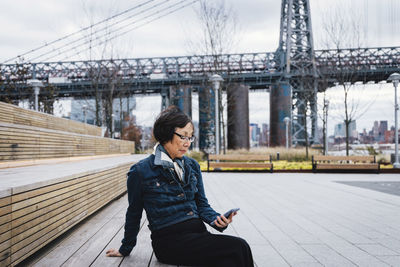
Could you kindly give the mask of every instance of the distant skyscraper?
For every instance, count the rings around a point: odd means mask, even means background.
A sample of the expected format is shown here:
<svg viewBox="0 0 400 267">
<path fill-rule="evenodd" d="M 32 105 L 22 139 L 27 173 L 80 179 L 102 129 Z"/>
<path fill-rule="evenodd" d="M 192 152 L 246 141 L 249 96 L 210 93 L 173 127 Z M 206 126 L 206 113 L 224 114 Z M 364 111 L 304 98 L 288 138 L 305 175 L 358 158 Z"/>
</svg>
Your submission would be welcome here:
<svg viewBox="0 0 400 267">
<path fill-rule="evenodd" d="M 334 130 L 334 136 L 335 138 L 340 137 L 344 137 L 345 135 L 345 128 L 344 123 L 338 123 L 340 124 L 336 124 Z"/>
<path fill-rule="evenodd" d="M 379 137 L 379 125 L 378 121 L 374 121 L 374 124 L 372 130 L 372 134 L 375 140 L 377 140 Z"/>
<path fill-rule="evenodd" d="M 264 123 L 263 122 L 261 131 L 260 136 L 260 145 L 263 146 L 267 146 L 269 145 L 268 141 L 269 137 L 269 129 L 268 124 Z"/>
<path fill-rule="evenodd" d="M 84 116 L 83 107 L 86 106 L 86 120 L 88 124 L 95 124 L 96 116 L 95 99 L 75 99 L 71 101 L 71 111 L 70 118 L 77 121 L 84 122 Z M 117 115 L 114 120 L 119 121 L 121 109 L 122 106 L 122 112 L 128 112 L 132 116 L 132 110 L 136 110 L 136 100 L 134 96 L 129 97 L 131 98 L 121 98 L 121 102 L 119 98 L 114 99 L 113 104 L 113 114 Z M 100 102 L 100 115 L 102 120 L 103 112 L 103 108 Z"/>
<path fill-rule="evenodd" d="M 378 140 L 376 141 L 384 141 L 385 139 L 385 133 L 388 129 L 388 122 L 386 121 L 380 121 L 378 132 Z"/>
<path fill-rule="evenodd" d="M 356 120 L 353 120 L 349 125 L 349 135 L 352 137 L 357 138 L 358 136 L 358 134 L 356 124 Z"/>
<path fill-rule="evenodd" d="M 346 127 L 344 123 L 340 123 L 335 125 L 334 133 L 334 137 L 336 138 L 341 137 L 345 137 L 346 135 Z M 351 137 L 355 137 L 355 139 L 358 135 L 356 127 L 356 122 L 355 120 L 350 122 L 348 132 L 349 130 L 349 136 Z"/>
<path fill-rule="evenodd" d="M 259 129 L 258 124 L 252 123 L 251 122 L 249 126 L 250 128 L 250 146 L 255 147 L 253 146 L 258 146 L 260 133 L 260 127 Z"/>
</svg>

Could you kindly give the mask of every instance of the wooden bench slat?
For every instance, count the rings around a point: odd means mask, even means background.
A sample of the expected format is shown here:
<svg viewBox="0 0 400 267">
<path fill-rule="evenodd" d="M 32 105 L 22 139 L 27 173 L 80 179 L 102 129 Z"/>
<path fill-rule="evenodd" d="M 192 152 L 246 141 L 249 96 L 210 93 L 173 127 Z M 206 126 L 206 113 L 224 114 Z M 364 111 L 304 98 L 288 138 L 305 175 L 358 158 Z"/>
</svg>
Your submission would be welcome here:
<svg viewBox="0 0 400 267">
<path fill-rule="evenodd" d="M 243 155 L 236 155 L 232 154 L 222 155 L 209 154 L 207 157 L 207 170 L 209 171 L 210 167 L 215 169 L 216 168 L 230 168 L 253 169 L 258 168 L 269 169 L 271 173 L 273 170 L 273 164 L 270 155 L 249 154 Z"/>
<path fill-rule="evenodd" d="M 4 233 L 3 232 L 3 236 L 1 241 L 0 242 L 0 252 L 7 250 L 11 247 L 11 231 L 9 231 Z"/>
<path fill-rule="evenodd" d="M 100 185 L 104 183 L 103 180 L 108 178 L 107 176 L 99 180 L 85 180 L 74 187 L 70 187 L 66 192 L 62 194 L 57 194 L 54 198 L 53 195 L 48 194 L 40 201 L 32 205 L 28 205 L 28 203 L 22 208 L 13 212 L 13 227 L 16 227 L 21 224 L 36 217 L 42 212 L 48 212 L 48 210 L 54 206 L 58 205 L 60 203 L 64 204 L 68 202 L 73 200 L 74 198 L 88 194 L 89 190 L 93 191 Z M 125 175 L 125 171 L 123 171 L 119 179 L 126 181 Z M 112 175 L 109 176 L 111 179 Z"/>
<path fill-rule="evenodd" d="M 58 131 L 29 126 L 24 126 L 4 123 L 0 121 L 0 161 L 11 161 L 27 159 L 49 158 L 74 156 L 93 155 L 124 153 L 134 153 L 134 142 L 79 134 Z"/>
<path fill-rule="evenodd" d="M 109 188 L 86 196 L 78 203 L 70 209 L 63 213 L 61 213 L 56 216 L 37 225 L 29 227 L 26 230 L 18 234 L 14 233 L 14 229 L 12 229 L 12 251 L 13 253 L 29 244 L 33 241 L 37 239 L 45 233 L 52 229 L 56 228 L 61 225 L 68 220 L 73 218 L 77 215 L 83 212 L 88 212 L 89 208 L 93 206 L 110 197 L 116 197 L 118 190 L 122 185 L 122 183 Z"/>
<path fill-rule="evenodd" d="M 221 155 L 210 154 L 209 156 L 208 154 L 209 160 L 228 160 L 233 161 L 231 160 L 238 161 L 253 161 L 257 160 L 262 161 L 269 161 L 271 156 L 267 155 L 233 155 L 229 154 Z"/>
<path fill-rule="evenodd" d="M 376 163 L 375 156 L 333 156 L 315 155 L 312 159 L 312 167 L 314 172 L 318 170 L 374 170 L 378 173 L 380 169 L 379 163 Z"/>
<path fill-rule="evenodd" d="M 378 164 L 317 164 L 316 167 L 316 169 L 349 169 L 347 170 L 354 169 L 372 169 L 374 170 L 379 168 Z"/>
<path fill-rule="evenodd" d="M 87 199 L 89 201 L 93 194 L 100 194 L 106 191 L 110 188 L 118 188 L 119 185 L 123 185 L 124 181 L 119 181 L 122 179 L 116 178 L 103 185 L 97 186 L 93 190 L 92 192 L 85 191 L 83 195 L 79 198 L 73 198 L 65 204 L 61 206 L 60 202 L 55 205 L 53 210 L 39 210 L 35 215 L 34 219 L 30 220 L 25 223 L 21 224 L 20 222 L 15 223 L 15 225 L 13 220 L 13 227 L 12 232 L 14 237 L 19 235 L 21 233 L 29 231 L 34 233 L 38 229 L 42 228 L 43 224 L 47 224 L 54 220 L 56 220 L 57 216 L 62 216 L 67 214 L 73 210 L 80 205 L 82 201 Z"/>
<path fill-rule="evenodd" d="M 23 125 L 29 126 L 33 126 L 50 129 L 59 130 L 76 133 L 82 134 L 86 134 L 96 136 L 101 136 L 101 132 L 102 132 L 100 127 L 80 122 L 58 117 L 48 114 L 31 110 L 26 109 L 13 105 L 2 102 L 0 102 L 0 122 L 4 122 Z"/>
<path fill-rule="evenodd" d="M 11 247 L 11 260 L 13 264 L 17 264 L 28 256 L 32 254 L 45 245 L 69 229 L 80 221 L 84 218 L 88 216 L 100 208 L 111 200 L 116 197 L 109 194 L 104 195 L 106 196 L 99 197 L 99 201 L 95 201 L 94 204 L 82 208 L 81 212 L 76 216 L 71 218 L 67 217 L 63 219 L 64 223 L 42 236 L 38 239 L 26 246 L 25 246 L 19 250 L 15 251 L 16 247 L 14 246 Z"/>
<path fill-rule="evenodd" d="M 209 165 L 210 167 L 217 168 L 227 167 L 228 168 L 270 168 L 272 167 L 272 163 L 258 163 L 250 162 L 246 163 L 240 162 L 210 162 Z"/>
<path fill-rule="evenodd" d="M 375 158 L 375 156 L 329 156 L 319 155 L 315 155 L 314 157 L 314 161 L 325 161 L 323 160 L 332 161 L 357 161 L 374 162 Z"/>
</svg>

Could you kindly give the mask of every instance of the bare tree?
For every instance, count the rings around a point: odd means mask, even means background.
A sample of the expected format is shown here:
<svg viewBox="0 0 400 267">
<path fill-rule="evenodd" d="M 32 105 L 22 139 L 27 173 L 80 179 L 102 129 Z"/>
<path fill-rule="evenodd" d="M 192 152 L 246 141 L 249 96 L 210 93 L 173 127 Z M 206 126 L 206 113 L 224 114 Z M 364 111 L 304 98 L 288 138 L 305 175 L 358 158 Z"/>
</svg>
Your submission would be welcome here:
<svg viewBox="0 0 400 267">
<path fill-rule="evenodd" d="M 129 96 L 127 87 L 123 85 L 120 75 L 121 70 L 119 66 L 114 65 L 110 66 L 103 66 L 102 64 L 92 65 L 88 71 L 91 82 L 92 90 L 94 94 L 88 96 L 95 99 L 95 106 L 93 111 L 95 114 L 95 124 L 99 126 L 106 124 L 109 137 L 113 137 L 114 126 L 113 111 L 114 99 L 120 98 L 120 108 L 122 101 L 122 96 Z M 83 32 L 89 47 L 85 56 L 86 58 L 100 60 L 107 58 L 118 58 L 122 52 L 121 46 L 127 48 L 127 44 L 121 45 L 117 41 L 109 37 L 112 35 L 113 29 L 109 21 L 101 27 L 105 30 L 98 33 L 91 27 Z M 82 2 L 83 9 L 86 16 L 85 22 L 93 25 L 99 16 L 98 12 L 97 3 L 88 3 Z M 109 17 L 116 12 L 116 2 L 110 2 L 110 6 L 101 12 L 104 17 Z M 121 108 L 119 119 L 119 129 L 122 130 L 123 113 Z M 93 46 L 94 40 L 102 40 L 101 45 Z"/>
<path fill-rule="evenodd" d="M 334 59 L 336 62 L 337 82 L 343 89 L 343 97 L 344 113 L 343 120 L 345 127 L 346 155 L 349 155 L 349 149 L 350 131 L 349 133 L 350 124 L 356 120 L 356 117 L 360 116 L 359 102 L 355 101 L 350 98 L 350 93 L 355 86 L 355 68 L 351 69 L 345 59 L 350 55 L 341 55 L 343 54 L 339 51 L 344 48 L 360 48 L 362 44 L 363 36 L 360 26 L 361 24 L 355 11 L 336 8 L 337 9 L 324 16 L 323 28 L 325 33 L 325 40 L 323 41 L 326 48 L 338 50 Z"/>
<path fill-rule="evenodd" d="M 124 121 L 122 130 L 121 131 L 121 139 L 125 140 L 134 141 L 135 143 L 135 148 L 136 150 L 140 150 L 142 137 L 144 133 L 136 124 L 136 122 L 133 117 L 130 117 L 129 115 L 124 117 Z"/>
<path fill-rule="evenodd" d="M 238 38 L 237 37 L 238 32 L 237 25 L 237 17 L 231 5 L 227 4 L 225 0 L 221 0 L 211 1 L 201 0 L 199 9 L 196 10 L 197 17 L 200 24 L 201 36 L 195 40 L 188 40 L 187 43 L 191 54 L 202 54 L 211 55 L 213 58 L 212 67 L 216 73 L 222 74 L 222 64 L 221 55 L 224 54 L 229 53 L 237 43 Z M 222 100 L 222 90 L 220 90 L 219 93 L 219 120 L 222 125 L 222 144 L 224 149 L 224 153 L 226 153 L 226 134 L 225 130 L 226 124 L 224 116 L 225 104 Z M 227 88 L 229 86 L 229 82 L 224 82 L 222 89 Z"/>
<path fill-rule="evenodd" d="M 322 120 L 322 124 L 323 128 L 322 131 L 323 135 L 322 140 L 323 145 L 324 155 L 327 155 L 328 149 L 328 142 L 326 142 L 326 141 L 328 137 L 328 118 L 329 104 L 329 100 L 326 91 L 323 92 L 322 110 L 322 114 L 319 114 L 319 118 Z"/>
</svg>

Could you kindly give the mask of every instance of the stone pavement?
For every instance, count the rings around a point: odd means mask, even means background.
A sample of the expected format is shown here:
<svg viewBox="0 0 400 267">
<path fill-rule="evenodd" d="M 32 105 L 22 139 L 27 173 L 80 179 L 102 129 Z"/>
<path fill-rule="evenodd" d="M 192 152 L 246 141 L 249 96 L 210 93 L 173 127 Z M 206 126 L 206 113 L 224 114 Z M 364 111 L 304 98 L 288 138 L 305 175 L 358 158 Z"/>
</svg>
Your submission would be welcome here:
<svg viewBox="0 0 400 267">
<path fill-rule="evenodd" d="M 222 212 L 238 206 L 241 210 L 225 233 L 245 238 L 252 248 L 256 265 L 261 266 L 400 266 L 400 197 L 395 194 L 390 194 L 371 189 L 340 183 L 344 182 L 384 182 L 391 183 L 400 182 L 400 174 L 327 174 L 295 173 L 203 173 L 207 195 L 210 203 L 217 211 Z M 135 248 L 131 255 L 123 259 L 111 259 L 105 257 L 104 252 L 108 247 L 119 245 L 123 232 L 124 211 L 127 205 L 126 196 L 115 201 L 84 223 L 75 228 L 25 263 L 24 266 L 140 266 L 165 266 L 157 262 L 152 255 L 148 233 L 139 237 L 147 249 L 140 247 Z"/>
<path fill-rule="evenodd" d="M 206 175 L 209 200 L 218 209 L 227 209 L 231 207 L 240 207 L 241 211 L 232 225 L 230 232 L 245 238 L 252 247 L 257 266 L 400 266 L 400 197 L 373 190 L 337 183 L 337 181 L 387 181 L 396 182 L 400 181 L 400 174 L 310 174 L 306 173 L 286 174 L 282 173 L 266 174 L 222 174 L 211 173 Z"/>
</svg>

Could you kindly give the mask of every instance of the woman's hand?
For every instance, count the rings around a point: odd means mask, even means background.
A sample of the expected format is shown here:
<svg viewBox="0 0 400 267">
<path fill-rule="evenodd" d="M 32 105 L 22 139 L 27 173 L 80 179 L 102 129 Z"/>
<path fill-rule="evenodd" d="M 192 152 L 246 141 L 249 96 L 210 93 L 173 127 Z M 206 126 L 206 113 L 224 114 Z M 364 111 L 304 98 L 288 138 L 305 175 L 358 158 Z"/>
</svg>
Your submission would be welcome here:
<svg viewBox="0 0 400 267">
<path fill-rule="evenodd" d="M 238 213 L 236 212 L 232 212 L 228 218 L 227 219 L 224 215 L 218 216 L 216 220 L 214 221 L 216 226 L 220 228 L 223 228 L 228 226 L 232 221 L 233 216 L 234 216 Z"/>
<path fill-rule="evenodd" d="M 123 257 L 123 255 L 116 249 L 112 248 L 106 251 L 106 256 L 109 257 Z"/>
</svg>

